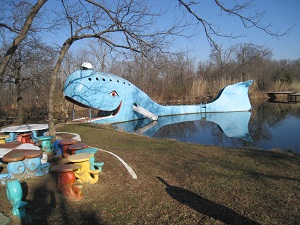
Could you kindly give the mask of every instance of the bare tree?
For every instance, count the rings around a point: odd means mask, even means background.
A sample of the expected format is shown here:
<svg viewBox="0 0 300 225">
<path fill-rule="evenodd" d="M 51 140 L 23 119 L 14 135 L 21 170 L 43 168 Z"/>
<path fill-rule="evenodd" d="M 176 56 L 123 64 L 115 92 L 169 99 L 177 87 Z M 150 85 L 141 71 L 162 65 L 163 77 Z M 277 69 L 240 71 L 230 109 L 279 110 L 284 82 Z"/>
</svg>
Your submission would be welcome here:
<svg viewBox="0 0 300 225">
<path fill-rule="evenodd" d="M 18 112 L 18 124 L 23 124 L 23 112 L 25 108 L 30 112 L 37 113 L 37 108 L 47 108 L 47 104 L 45 104 L 45 95 L 49 93 L 45 87 L 49 86 L 49 77 L 48 75 L 51 70 L 51 66 L 55 53 L 53 53 L 53 49 L 38 40 L 30 38 L 28 38 L 21 43 L 7 66 L 6 75 L 3 83 L 6 87 L 10 86 L 14 91 L 13 99 L 11 99 L 11 105 L 16 103 Z M 43 91 L 39 90 L 43 89 Z"/>
<path fill-rule="evenodd" d="M 89 45 L 90 49 L 89 54 L 91 55 L 96 59 L 94 63 L 93 61 L 93 65 L 96 66 L 98 65 L 98 68 L 100 68 L 100 70 L 104 72 L 108 70 L 107 69 L 109 63 L 108 58 L 112 59 L 113 61 L 112 57 L 109 57 L 110 56 L 109 53 L 110 53 L 108 48 L 104 43 L 99 40 L 96 43 L 96 44 L 93 42 L 89 42 Z"/>
<path fill-rule="evenodd" d="M 51 83 L 49 101 L 49 130 L 52 135 L 55 135 L 53 99 L 57 79 L 60 67 L 66 54 L 71 46 L 75 41 L 92 38 L 97 38 L 111 51 L 121 54 L 127 50 L 139 53 L 146 56 L 153 49 L 161 49 L 166 40 L 165 37 L 173 34 L 176 30 L 174 26 L 166 30 L 157 31 L 152 27 L 154 17 L 160 16 L 151 12 L 147 9 L 147 1 L 108 1 L 96 2 L 92 0 L 81 1 L 75 3 L 70 1 L 61 0 L 62 11 L 57 14 L 60 19 L 66 21 L 65 26 L 69 32 L 69 36 L 62 45 L 58 59 L 55 65 Z"/>
<path fill-rule="evenodd" d="M 18 33 L 17 34 L 17 35 L 12 42 L 6 52 L 6 53 L 0 62 L 0 83 L 2 83 L 4 74 L 7 66 L 10 60 L 16 51 L 21 42 L 25 39 L 31 27 L 33 21 L 39 11 L 42 7 L 47 1 L 48 0 L 38 0 L 36 4 L 32 6 L 26 17 L 24 24 L 20 29 L 16 27 L 12 27 L 5 23 L 4 22 L 0 22 L 0 27 L 2 27 L 12 32 Z M 27 4 L 29 3 L 25 3 L 23 4 Z"/>
<path fill-rule="evenodd" d="M 253 80 L 254 79 L 260 79 L 262 78 L 258 72 L 260 69 L 258 68 L 266 68 L 268 67 L 267 62 L 271 60 L 270 59 L 272 55 L 271 50 L 262 46 L 249 43 L 245 43 L 241 44 L 236 45 L 236 60 L 237 70 L 239 74 L 240 72 L 242 79 L 246 79 L 251 76 Z M 264 79 L 267 80 L 267 73 L 264 73 Z"/>
<path fill-rule="evenodd" d="M 233 60 L 233 54 L 236 48 L 237 47 L 233 46 L 225 50 L 221 46 L 216 49 L 214 49 L 211 51 L 210 58 L 211 62 L 215 65 L 218 72 L 218 77 L 225 78 L 223 79 L 227 80 L 229 67 L 232 64 Z"/>
</svg>

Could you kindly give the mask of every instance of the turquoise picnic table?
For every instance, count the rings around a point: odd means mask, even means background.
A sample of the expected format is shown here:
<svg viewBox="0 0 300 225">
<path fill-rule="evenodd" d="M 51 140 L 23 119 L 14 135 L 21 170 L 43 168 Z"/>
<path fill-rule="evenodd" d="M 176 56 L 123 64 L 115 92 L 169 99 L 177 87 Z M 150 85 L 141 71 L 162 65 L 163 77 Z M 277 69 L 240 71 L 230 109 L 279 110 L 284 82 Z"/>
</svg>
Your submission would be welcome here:
<svg viewBox="0 0 300 225">
<path fill-rule="evenodd" d="M 51 140 L 55 137 L 53 136 L 38 136 L 37 139 L 41 141 L 41 146 L 43 151 L 47 152 L 51 152 L 53 148 L 52 149 L 52 145 Z"/>
</svg>

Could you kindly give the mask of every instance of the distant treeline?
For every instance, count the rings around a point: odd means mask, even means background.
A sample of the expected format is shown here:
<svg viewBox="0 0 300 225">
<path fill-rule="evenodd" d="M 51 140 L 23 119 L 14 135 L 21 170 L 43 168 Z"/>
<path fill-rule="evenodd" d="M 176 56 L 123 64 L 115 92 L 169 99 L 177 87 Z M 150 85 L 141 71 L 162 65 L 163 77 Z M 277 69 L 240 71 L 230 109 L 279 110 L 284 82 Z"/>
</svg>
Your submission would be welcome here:
<svg viewBox="0 0 300 225">
<path fill-rule="evenodd" d="M 170 56 L 155 55 L 150 61 L 140 57 L 132 61 L 124 61 L 112 64 L 108 71 L 119 75 L 129 80 L 151 96 L 155 100 L 160 102 L 177 101 L 197 101 L 204 102 L 209 101 L 225 86 L 234 83 L 249 80 L 254 80 L 254 83 L 250 89 L 250 94 L 252 98 L 264 97 L 265 91 L 300 91 L 300 58 L 296 60 L 271 60 L 272 52 L 264 47 L 250 44 L 239 44 L 228 49 L 211 52 L 209 60 L 202 62 L 198 62 L 194 59 L 189 57 L 188 53 L 182 53 Z"/>
<path fill-rule="evenodd" d="M 154 100 L 160 103 L 176 104 L 182 102 L 192 101 L 198 103 L 205 103 L 211 101 L 222 88 L 226 85 L 251 79 L 255 81 L 250 89 L 250 98 L 261 98 L 266 97 L 265 92 L 270 91 L 295 91 L 300 92 L 300 59 L 294 60 L 272 60 L 272 52 L 264 47 L 251 44 L 240 44 L 226 49 L 221 48 L 217 51 L 212 51 L 208 60 L 197 62 L 196 59 L 190 58 L 188 53 L 168 54 L 154 53 L 147 58 L 133 55 L 131 59 L 108 58 L 106 52 L 96 52 L 86 48 L 75 53 L 70 52 L 64 60 L 56 87 L 55 103 L 54 107 L 57 118 L 64 120 L 70 118 L 74 106 L 63 98 L 63 83 L 68 75 L 79 68 L 82 63 L 86 61 L 90 62 L 96 70 L 116 74 L 128 80 L 145 92 Z M 47 115 L 47 109 L 50 81 L 56 56 L 55 50 L 47 46 L 27 45 L 21 54 L 16 54 L 11 62 L 0 91 L 0 118 L 24 116 L 41 117 Z M 78 111 L 80 107 L 74 107 Z"/>
</svg>

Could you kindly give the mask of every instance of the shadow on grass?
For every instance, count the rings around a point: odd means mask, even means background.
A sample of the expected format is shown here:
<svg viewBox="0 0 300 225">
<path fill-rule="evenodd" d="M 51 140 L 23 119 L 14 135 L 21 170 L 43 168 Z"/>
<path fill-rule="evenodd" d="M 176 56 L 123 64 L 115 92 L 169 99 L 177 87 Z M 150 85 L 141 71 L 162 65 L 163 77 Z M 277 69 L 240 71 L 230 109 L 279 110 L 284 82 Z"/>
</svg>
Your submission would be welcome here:
<svg viewBox="0 0 300 225">
<path fill-rule="evenodd" d="M 57 182 L 57 173 L 51 173 L 44 176 L 49 176 L 46 180 L 35 187 L 29 187 L 26 182 L 22 182 L 23 196 L 24 201 L 28 202 L 28 205 L 26 207 L 26 218 L 22 219 L 21 224 L 23 225 L 32 224 L 45 225 L 52 224 L 55 220 L 55 224 L 74 225 L 78 224 L 83 225 L 87 224 L 100 225 L 105 225 L 101 218 L 94 212 L 90 211 L 86 208 L 79 208 L 74 211 L 70 210 L 70 204 L 74 204 L 71 200 L 66 200 L 63 196 L 59 194 L 55 194 L 55 191 L 50 189 L 47 185 L 51 182 Z M 28 188 L 35 188 L 33 198 L 32 200 L 26 200 L 26 196 L 28 195 Z M 55 215 L 52 213 L 57 213 L 57 211 L 52 211 L 56 208 L 60 209 L 59 210 L 59 214 Z"/>
<path fill-rule="evenodd" d="M 258 225 L 258 223 L 237 213 L 231 209 L 227 207 L 221 205 L 204 198 L 197 194 L 180 187 L 173 186 L 169 184 L 164 180 L 160 177 L 156 178 L 163 183 L 166 187 L 166 192 L 174 199 L 181 203 L 186 205 L 200 213 L 213 218 L 216 220 L 219 220 L 227 224 L 234 224 L 238 225 L 239 224 L 244 225 L 249 224 Z"/>
<path fill-rule="evenodd" d="M 22 219 L 22 224 L 33 224 L 48 225 L 46 218 L 51 215 L 52 209 L 54 209 L 56 205 L 55 193 L 47 188 L 47 183 L 41 183 L 34 191 L 34 195 L 33 200 L 26 200 L 26 197 L 28 193 L 28 187 L 27 183 L 23 182 L 22 181 L 23 196 L 23 200 L 27 202 L 28 204 L 26 207 L 26 213 L 27 217 L 23 221 Z"/>
</svg>

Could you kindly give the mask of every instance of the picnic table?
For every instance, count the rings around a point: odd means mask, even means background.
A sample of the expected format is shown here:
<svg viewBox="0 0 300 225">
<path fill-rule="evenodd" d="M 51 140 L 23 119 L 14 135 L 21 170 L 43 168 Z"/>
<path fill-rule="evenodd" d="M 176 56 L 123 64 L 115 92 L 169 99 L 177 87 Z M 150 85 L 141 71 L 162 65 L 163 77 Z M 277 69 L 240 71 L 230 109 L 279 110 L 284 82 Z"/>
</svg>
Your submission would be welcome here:
<svg viewBox="0 0 300 225">
<path fill-rule="evenodd" d="M 24 133 L 17 135 L 17 141 L 24 143 L 30 143 L 32 142 L 31 139 L 32 132 L 27 132 L 29 133 Z"/>
<path fill-rule="evenodd" d="M 40 136 L 36 138 L 41 141 L 42 150 L 46 152 L 51 152 L 52 150 L 51 140 L 55 137 L 54 136 L 50 136 L 46 135 L 47 136 Z"/>
<path fill-rule="evenodd" d="M 36 150 L 40 150 L 40 148 L 31 143 L 14 142 L 8 142 L 4 144 L 0 144 L 0 158 L 3 158 L 4 155 L 15 149 L 25 149 Z"/>
<path fill-rule="evenodd" d="M 32 132 L 32 138 L 34 142 L 38 142 L 37 141 L 36 139 L 38 135 L 37 133 L 38 131 L 42 131 L 46 132 L 48 129 L 48 124 L 22 124 L 24 125 L 19 125 L 6 127 L 1 129 L 0 132 L 3 132 L 4 134 L 8 134 L 12 137 L 10 140 L 6 139 L 8 141 L 16 141 L 14 140 L 18 133 L 19 134 L 24 133 L 28 133 Z"/>
<path fill-rule="evenodd" d="M 77 150 L 80 150 L 88 147 L 89 146 L 85 143 L 81 142 L 77 142 L 74 144 L 70 145 L 67 147 L 69 151 L 70 154 L 73 155 L 74 155 Z"/>
<path fill-rule="evenodd" d="M 7 169 L 8 173 L 4 174 L 0 174 L 0 179 L 2 184 L 4 184 L 7 180 L 12 179 L 17 179 L 28 178 L 32 176 L 41 176 L 49 171 L 50 164 L 46 163 L 42 164 L 41 161 L 41 157 L 43 153 L 41 150 L 29 149 L 14 149 L 3 156 L 2 161 L 8 163 L 7 165 Z"/>
<path fill-rule="evenodd" d="M 78 182 L 83 183 L 88 183 L 93 184 L 97 182 L 98 180 L 98 175 L 100 171 L 101 170 L 91 170 L 90 167 L 90 158 L 94 156 L 94 154 L 90 153 L 76 153 L 78 154 L 70 155 L 68 158 L 69 161 L 75 164 L 77 164 L 81 166 L 81 168 L 75 171 L 75 175 L 78 179 Z"/>
<path fill-rule="evenodd" d="M 62 150 L 62 155 L 63 157 L 67 157 L 71 154 L 68 154 L 67 150 L 69 145 L 72 145 L 76 143 L 77 141 L 78 140 L 71 139 L 67 138 L 69 139 L 64 139 L 59 141 L 58 144 L 59 145 L 61 146 Z"/>
<path fill-rule="evenodd" d="M 44 130 L 48 130 L 48 124 L 22 124 L 24 125 L 19 125 L 6 127 L 1 129 L 0 131 L 3 132 L 8 133 L 12 132 L 17 133 L 27 132 L 31 131 Z"/>
<path fill-rule="evenodd" d="M 83 198 L 82 191 L 83 185 L 81 184 L 75 184 L 76 180 L 76 175 L 75 177 L 74 171 L 75 171 L 81 168 L 81 166 L 77 164 L 62 164 L 64 165 L 59 165 L 51 166 L 50 170 L 58 173 L 58 178 L 57 176 L 58 184 L 58 188 L 61 193 L 66 197 L 70 199 L 77 200 L 79 200 Z"/>
</svg>

